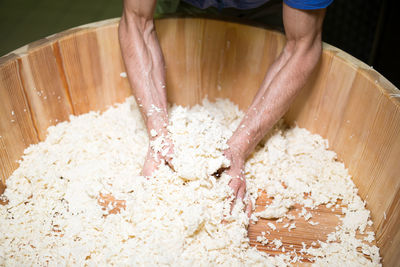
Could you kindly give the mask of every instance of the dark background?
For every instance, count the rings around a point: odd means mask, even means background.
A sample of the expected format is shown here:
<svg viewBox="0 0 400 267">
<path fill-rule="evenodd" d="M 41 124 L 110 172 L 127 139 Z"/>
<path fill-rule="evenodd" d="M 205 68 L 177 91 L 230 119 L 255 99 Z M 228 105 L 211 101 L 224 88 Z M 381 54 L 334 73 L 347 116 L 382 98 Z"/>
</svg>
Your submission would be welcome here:
<svg viewBox="0 0 400 267">
<path fill-rule="evenodd" d="M 396 86 L 400 88 L 400 68 L 394 65 L 400 61 L 399 36 L 400 31 L 398 27 L 396 15 L 398 11 L 396 0 L 335 0 L 328 8 L 324 24 L 323 40 L 345 51 L 375 68 Z M 120 17 L 122 9 L 122 0 L 4 0 L 0 0 L 0 56 L 4 55 L 19 47 L 36 40 L 72 27 L 109 18 Z"/>
<path fill-rule="evenodd" d="M 323 36 L 324 41 L 337 47 L 343 50 L 371 66 L 383 75 L 398 88 L 400 88 L 400 68 L 394 64 L 400 61 L 400 40 L 399 19 L 396 14 L 400 11 L 396 0 L 335 0 L 328 8 L 324 23 Z"/>
</svg>

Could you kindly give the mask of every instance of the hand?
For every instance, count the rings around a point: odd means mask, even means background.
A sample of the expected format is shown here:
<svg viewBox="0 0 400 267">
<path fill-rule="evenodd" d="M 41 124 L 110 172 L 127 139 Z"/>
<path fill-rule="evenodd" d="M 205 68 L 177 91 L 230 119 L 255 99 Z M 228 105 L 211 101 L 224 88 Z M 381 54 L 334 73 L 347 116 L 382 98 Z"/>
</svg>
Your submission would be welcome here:
<svg viewBox="0 0 400 267">
<path fill-rule="evenodd" d="M 231 179 L 228 185 L 232 188 L 234 194 L 234 198 L 231 204 L 231 212 L 237 201 L 242 201 L 245 199 L 246 191 L 246 180 L 244 174 L 244 160 L 237 151 L 231 148 L 224 151 L 224 155 L 230 160 L 230 167 L 226 170 L 226 174 L 228 174 L 231 178 Z M 245 206 L 245 211 L 249 218 L 251 216 L 252 208 L 252 204 L 248 200 Z"/>
<path fill-rule="evenodd" d="M 173 143 L 171 139 L 167 138 L 165 144 L 163 148 L 168 150 L 165 156 L 163 156 L 161 152 L 155 152 L 153 148 L 152 148 L 150 144 L 148 150 L 145 160 L 142 171 L 142 175 L 146 177 L 151 177 L 155 170 L 157 170 L 159 165 L 163 163 L 167 165 L 174 171 L 173 164 L 172 166 L 173 147 Z"/>
<path fill-rule="evenodd" d="M 160 160 L 156 160 L 155 158 L 155 154 L 154 150 L 149 147 L 145 160 L 141 174 L 146 177 L 147 177 L 151 176 L 154 171 L 156 170 L 160 163 Z"/>
</svg>

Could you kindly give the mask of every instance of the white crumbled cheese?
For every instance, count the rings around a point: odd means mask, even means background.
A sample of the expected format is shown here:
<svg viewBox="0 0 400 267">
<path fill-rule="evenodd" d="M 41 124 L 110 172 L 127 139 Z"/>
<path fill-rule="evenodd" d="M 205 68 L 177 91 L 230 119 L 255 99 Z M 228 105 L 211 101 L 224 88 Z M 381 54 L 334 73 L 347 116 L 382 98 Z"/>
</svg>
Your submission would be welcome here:
<svg viewBox="0 0 400 267">
<path fill-rule="evenodd" d="M 267 224 L 274 232 L 276 229 L 276 227 L 273 223 L 269 222 Z"/>
<path fill-rule="evenodd" d="M 296 228 L 296 224 L 294 223 L 290 224 L 290 226 L 288 228 L 289 231 L 291 231 L 291 230 Z"/>
<path fill-rule="evenodd" d="M 206 101 L 191 108 L 173 106 L 169 111 L 170 124 L 167 129 L 174 144 L 173 164 L 176 173 L 163 164 L 149 180 L 139 174 L 150 142 L 136 102 L 131 96 L 124 104 L 116 105 L 103 113 L 93 112 L 79 116 L 71 116 L 69 122 L 63 122 L 49 128 L 46 140 L 27 148 L 18 168 L 7 181 L 7 187 L 1 199 L 9 203 L 0 207 L 0 266 L 46 265 L 93 266 L 115 265 L 162 266 L 168 265 L 181 266 L 197 265 L 202 266 L 287 266 L 303 259 L 301 255 L 287 253 L 279 238 L 269 242 L 284 253 L 273 257 L 250 246 L 247 231 L 249 220 L 241 209 L 243 205 L 237 205 L 230 214 L 230 177 L 224 173 L 217 180 L 212 174 L 222 167 L 226 168 L 231 164 L 223 155 L 227 142 L 243 117 L 243 113 L 228 100 L 218 100 L 215 104 Z M 327 140 L 297 127 L 286 129 L 281 121 L 266 136 L 246 163 L 247 196 L 254 205 L 260 189 L 274 199 L 258 216 L 251 215 L 254 222 L 260 217 L 295 220 L 288 212 L 295 203 L 313 209 L 322 204 L 336 203 L 339 199 L 347 208 L 343 209 L 343 217 L 335 232 L 329 234 L 327 242 L 319 242 L 318 248 L 303 246 L 300 252 L 313 256 L 315 266 L 359 265 L 380 266 L 379 248 L 356 238 L 357 230 L 363 231 L 372 221 L 344 165 L 336 160 L 336 154 L 328 149 Z M 150 145 L 161 154 L 166 153 L 165 136 L 158 136 Z M 255 239 L 263 244 L 268 244 L 265 231 Z M 368 232 L 365 241 L 373 241 L 374 233 Z M 283 226 L 293 230 L 295 222 Z M 267 223 L 272 230 L 276 230 L 276 225 Z M 159 109 L 152 106 L 152 113 Z M 112 201 L 101 196 L 113 197 Z"/>
<path fill-rule="evenodd" d="M 370 243 L 374 241 L 375 240 L 375 236 L 374 232 L 367 232 L 367 236 L 363 239 L 366 241 Z"/>
<path fill-rule="evenodd" d="M 256 241 L 263 244 L 264 245 L 268 244 L 268 240 L 263 234 L 262 236 L 258 236 L 256 237 Z"/>
<path fill-rule="evenodd" d="M 358 209 L 356 210 L 349 210 L 343 220 L 342 228 L 347 229 L 361 230 L 359 232 L 363 233 L 367 225 L 368 219 L 370 215 L 369 211 L 365 209 L 364 210 L 360 209 L 359 208 L 364 206 L 363 205 L 365 204 L 360 201 Z"/>
<path fill-rule="evenodd" d="M 120 77 L 125 78 L 127 77 L 127 73 L 125 72 L 121 72 L 120 75 Z"/>
<path fill-rule="evenodd" d="M 283 245 L 281 240 L 277 239 L 273 239 L 272 242 L 274 245 L 276 249 L 278 249 Z"/>
<path fill-rule="evenodd" d="M 308 212 L 308 214 L 307 212 L 304 216 L 304 218 L 307 222 L 312 216 L 312 214 Z"/>
<path fill-rule="evenodd" d="M 3 194 L 4 195 L 0 195 L 0 202 L 7 202 L 7 197 Z M 0 137 L 1 139 L 1 135 Z"/>
<path fill-rule="evenodd" d="M 307 212 L 307 211 L 303 206 L 300 214 L 299 212 L 299 216 L 303 216 L 306 221 L 308 221 L 312 216 L 313 215 L 309 212 Z"/>
<path fill-rule="evenodd" d="M 153 104 L 151 104 L 151 108 L 156 112 L 161 112 L 161 109 Z"/>
<path fill-rule="evenodd" d="M 282 217 L 286 214 L 290 207 L 294 204 L 292 200 L 288 199 L 283 199 L 282 196 L 278 195 L 276 197 L 271 204 L 267 204 L 265 210 L 264 210 L 260 212 L 256 212 L 255 215 L 258 217 L 267 219 L 278 218 Z"/>
<path fill-rule="evenodd" d="M 153 129 L 150 130 L 150 135 L 153 137 L 157 136 L 157 132 Z"/>
<path fill-rule="evenodd" d="M 286 214 L 285 217 L 292 221 L 293 220 L 297 219 L 296 218 L 295 216 L 290 214 Z"/>
<path fill-rule="evenodd" d="M 250 217 L 250 219 L 253 225 L 254 224 L 260 219 L 257 217 L 257 215 L 256 217 L 254 213 L 252 213 Z"/>
<path fill-rule="evenodd" d="M 306 244 L 305 242 L 301 242 L 302 246 L 302 249 L 299 251 L 305 253 L 307 249 Z"/>
</svg>

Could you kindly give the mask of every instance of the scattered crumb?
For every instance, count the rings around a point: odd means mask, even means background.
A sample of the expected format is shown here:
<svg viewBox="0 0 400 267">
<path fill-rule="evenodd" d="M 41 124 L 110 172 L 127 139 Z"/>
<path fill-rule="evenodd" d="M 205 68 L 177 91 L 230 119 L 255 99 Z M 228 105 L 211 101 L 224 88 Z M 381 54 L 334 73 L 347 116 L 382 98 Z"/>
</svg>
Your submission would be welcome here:
<svg viewBox="0 0 400 267">
<path fill-rule="evenodd" d="M 267 224 L 274 232 L 276 229 L 276 227 L 273 223 L 269 222 Z"/>
<path fill-rule="evenodd" d="M 98 266 L 110 261 L 116 265 L 168 265 L 183 266 L 192 265 L 211 266 L 217 262 L 234 266 L 285 266 L 301 260 L 305 254 L 312 257 L 316 266 L 359 265 L 380 266 L 379 247 L 365 243 L 373 241 L 373 232 L 367 232 L 367 236 L 360 240 L 355 237 L 355 231 L 364 232 L 367 225 L 372 225 L 369 212 L 357 194 L 357 190 L 343 164 L 337 161 L 336 154 L 328 149 L 328 141 L 299 127 L 287 128 L 281 121 L 271 130 L 246 162 L 245 171 L 248 197 L 254 203 L 260 189 L 264 190 L 273 200 L 261 213 L 252 216 L 253 222 L 264 216 L 282 222 L 284 217 L 291 221 L 282 226 L 290 230 L 296 228 L 295 216 L 287 213 L 295 203 L 304 206 L 304 218 L 312 225 L 319 224 L 310 220 L 308 209 L 315 209 L 319 205 L 335 203 L 340 199 L 345 206 L 340 224 L 333 233 L 328 234 L 326 242 L 318 242 L 319 246 L 307 247 L 304 242 L 300 251 L 286 252 L 281 240 L 267 241 L 271 231 L 263 231 L 256 239 L 263 244 L 270 243 L 285 254 L 271 256 L 250 247 L 247 232 L 249 220 L 238 204 L 230 214 L 230 198 L 232 191 L 228 185 L 230 178 L 225 172 L 217 179 L 212 175 L 221 168 L 228 168 L 231 162 L 223 156 L 227 141 L 243 117 L 243 113 L 228 100 L 218 100 L 215 104 L 206 101 L 191 108 L 174 106 L 169 110 L 170 122 L 167 129 L 174 144 L 173 172 L 168 166 L 161 165 L 153 177 L 147 179 L 140 174 L 149 144 L 162 154 L 166 153 L 164 136 L 158 136 L 150 144 L 137 103 L 131 97 L 125 102 L 109 109 L 102 114 L 96 112 L 70 117 L 70 122 L 63 122 L 49 128 L 46 140 L 27 148 L 18 168 L 7 181 L 7 187 L 4 196 L 9 202 L 6 206 L 0 206 L 0 262 L 6 266 L 41 265 L 77 265 Z M 99 201 L 99 194 L 113 197 L 113 201 Z M 275 224 L 267 223 L 273 232 L 277 229 Z M 151 112 L 158 112 L 159 108 L 154 105 Z M 35 90 L 41 97 L 44 92 Z M 228 223 L 220 223 L 224 218 Z"/>
<path fill-rule="evenodd" d="M 296 224 L 294 223 L 290 224 L 290 226 L 288 228 L 289 231 L 291 231 L 291 230 L 296 228 Z"/>
</svg>

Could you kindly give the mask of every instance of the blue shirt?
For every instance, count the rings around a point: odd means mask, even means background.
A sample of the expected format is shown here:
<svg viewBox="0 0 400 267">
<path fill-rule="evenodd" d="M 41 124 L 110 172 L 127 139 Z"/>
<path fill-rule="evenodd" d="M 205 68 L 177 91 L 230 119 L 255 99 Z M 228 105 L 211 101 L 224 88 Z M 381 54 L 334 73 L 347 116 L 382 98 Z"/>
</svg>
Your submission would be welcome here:
<svg viewBox="0 0 400 267">
<path fill-rule="evenodd" d="M 201 9 L 205 9 L 209 7 L 215 7 L 219 9 L 226 8 L 249 9 L 256 8 L 264 4 L 270 0 L 183 0 L 192 5 Z M 287 5 L 293 8 L 306 10 L 326 8 L 328 6 L 334 1 L 332 0 L 283 0 Z"/>
</svg>

